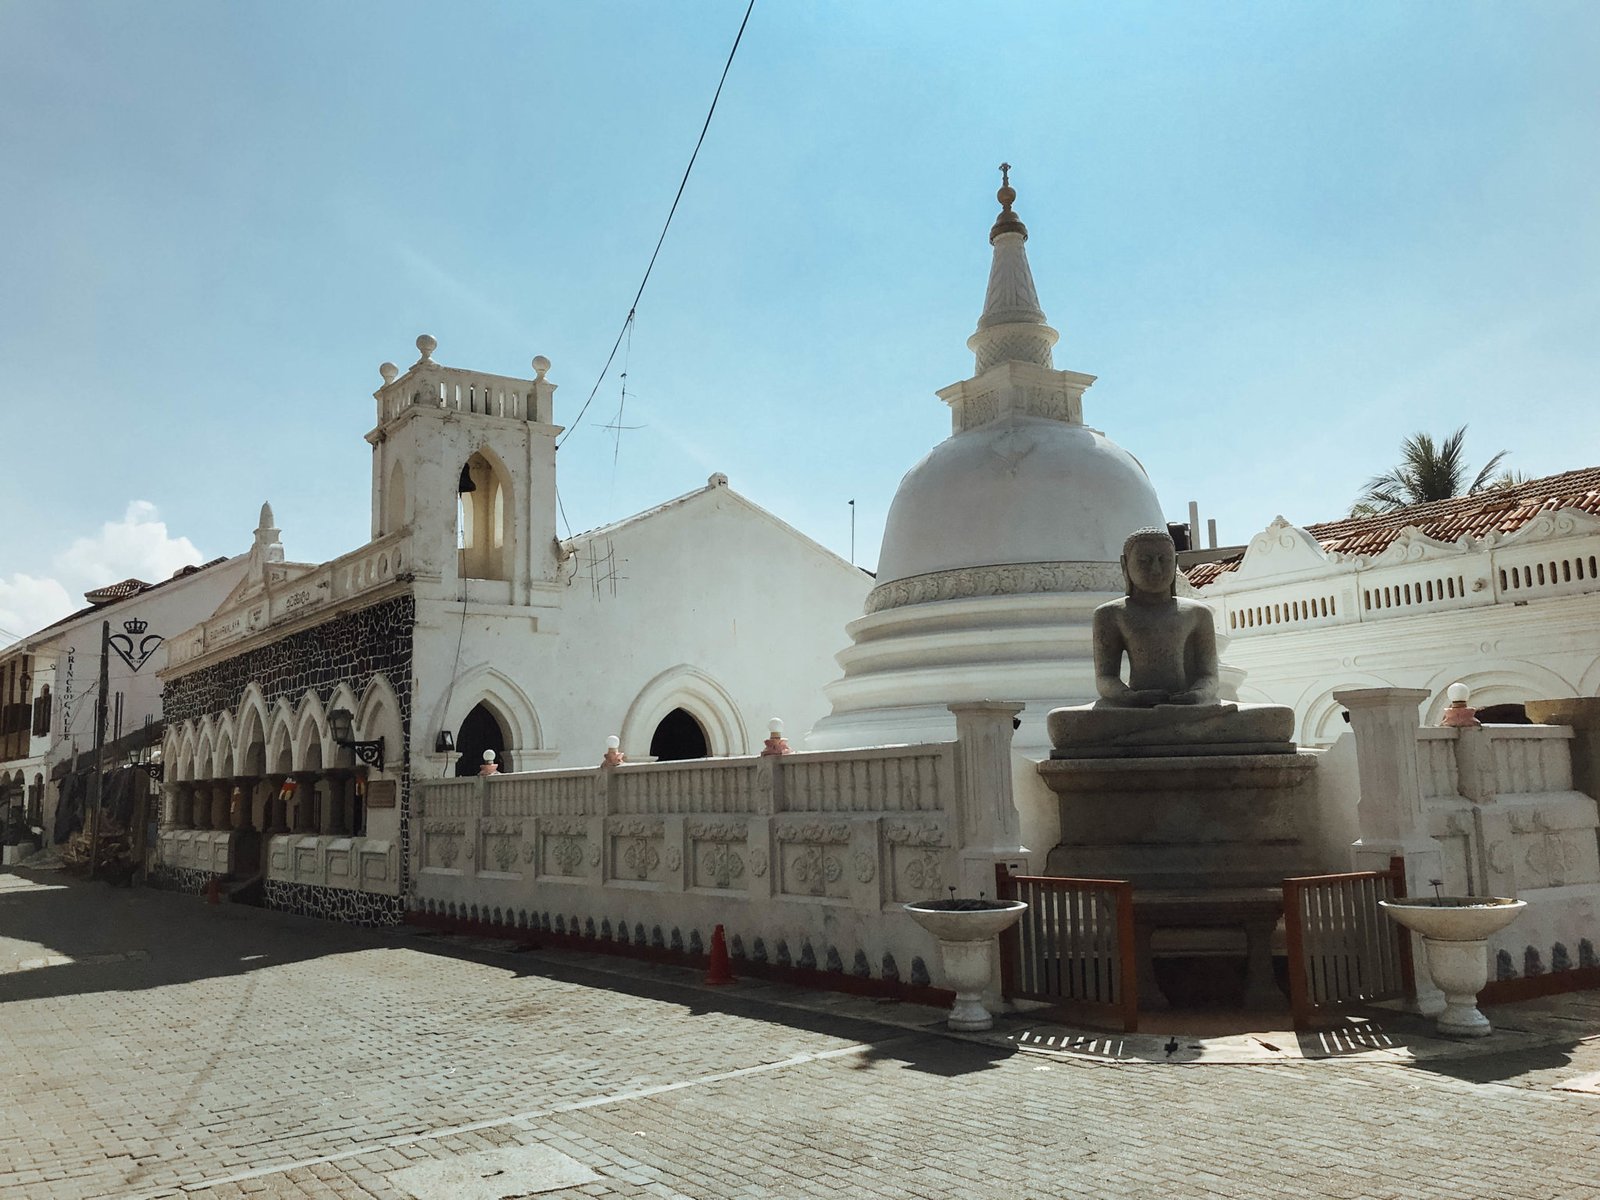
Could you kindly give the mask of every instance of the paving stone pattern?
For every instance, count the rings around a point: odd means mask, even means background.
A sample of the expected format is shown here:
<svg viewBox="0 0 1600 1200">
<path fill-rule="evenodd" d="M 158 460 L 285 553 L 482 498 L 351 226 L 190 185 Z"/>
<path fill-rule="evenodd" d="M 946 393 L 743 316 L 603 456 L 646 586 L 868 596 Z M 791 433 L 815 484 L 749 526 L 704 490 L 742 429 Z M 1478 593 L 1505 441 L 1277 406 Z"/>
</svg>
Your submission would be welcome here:
<svg viewBox="0 0 1600 1200">
<path fill-rule="evenodd" d="M 781 988 L 702 990 L 676 972 L 627 963 L 605 972 L 558 953 L 497 953 L 454 940 L 320 923 L 273 911 L 207 906 L 193 897 L 70 882 L 51 872 L 0 874 L 0 1197 L 412 1197 L 405 1183 L 443 1176 L 415 1166 L 446 1162 L 491 1178 L 496 1152 L 537 1146 L 593 1172 L 597 1181 L 535 1193 L 551 1197 L 1008 1197 L 1600 1197 L 1600 1094 L 1558 1090 L 1556 1083 L 1600 1068 L 1592 1021 L 1563 1041 L 1419 1067 L 1333 1060 L 1237 1066 L 1106 1062 L 1045 1056 L 929 1032 L 929 1010 L 797 997 L 780 1006 Z M 891 1024 L 843 1014 L 880 1011 Z"/>
</svg>

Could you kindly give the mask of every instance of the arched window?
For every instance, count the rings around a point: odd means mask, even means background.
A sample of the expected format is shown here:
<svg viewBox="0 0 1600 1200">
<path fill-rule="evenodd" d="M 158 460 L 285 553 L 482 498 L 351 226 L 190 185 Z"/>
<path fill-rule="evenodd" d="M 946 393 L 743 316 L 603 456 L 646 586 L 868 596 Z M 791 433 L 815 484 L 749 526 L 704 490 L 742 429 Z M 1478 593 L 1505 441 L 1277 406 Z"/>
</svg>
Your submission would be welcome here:
<svg viewBox="0 0 1600 1200">
<path fill-rule="evenodd" d="M 682 708 L 675 708 L 664 717 L 653 733 L 650 746 L 650 754 L 659 761 L 675 761 L 708 757 L 709 750 L 705 731 L 695 717 Z"/>
<path fill-rule="evenodd" d="M 42 686 L 34 701 L 32 719 L 32 737 L 48 737 L 50 732 L 52 699 L 50 685 L 46 684 Z"/>
<path fill-rule="evenodd" d="M 483 755 L 486 750 L 493 750 L 503 769 L 507 737 L 499 720 L 485 704 L 479 702 L 465 717 L 456 736 L 456 747 L 459 754 L 455 772 L 457 776 L 476 776 L 484 761 Z"/>
<path fill-rule="evenodd" d="M 464 465 L 458 480 L 459 504 L 458 544 L 460 557 L 460 572 L 463 578 L 510 579 L 511 541 L 508 525 L 510 497 L 508 482 L 503 472 L 480 451 L 472 455 Z"/>
<path fill-rule="evenodd" d="M 393 533 L 407 524 L 406 509 L 407 501 L 405 472 L 402 462 L 396 460 L 390 472 L 385 494 L 382 532 L 386 534 Z"/>
</svg>

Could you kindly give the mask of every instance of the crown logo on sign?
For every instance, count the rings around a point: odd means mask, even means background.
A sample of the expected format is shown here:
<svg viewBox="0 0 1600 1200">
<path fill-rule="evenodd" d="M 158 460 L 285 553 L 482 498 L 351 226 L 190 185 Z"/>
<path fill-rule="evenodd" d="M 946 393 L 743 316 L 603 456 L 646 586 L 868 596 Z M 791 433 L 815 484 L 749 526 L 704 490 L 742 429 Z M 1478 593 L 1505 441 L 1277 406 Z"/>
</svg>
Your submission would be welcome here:
<svg viewBox="0 0 1600 1200">
<path fill-rule="evenodd" d="M 135 618 L 123 622 L 124 629 L 130 634 L 137 635 L 142 634 L 148 629 L 148 622 L 141 619 Z"/>
</svg>

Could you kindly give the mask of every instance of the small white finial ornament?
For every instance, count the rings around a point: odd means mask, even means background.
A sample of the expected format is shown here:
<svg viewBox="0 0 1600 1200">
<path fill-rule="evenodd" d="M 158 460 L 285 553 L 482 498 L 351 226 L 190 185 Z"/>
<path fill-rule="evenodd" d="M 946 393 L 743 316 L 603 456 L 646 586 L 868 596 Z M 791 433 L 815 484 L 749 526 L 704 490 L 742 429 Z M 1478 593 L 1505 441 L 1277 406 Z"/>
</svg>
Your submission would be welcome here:
<svg viewBox="0 0 1600 1200">
<path fill-rule="evenodd" d="M 532 360 L 532 366 L 538 380 L 543 381 L 551 365 L 550 359 L 543 355 L 537 355 Z"/>
<path fill-rule="evenodd" d="M 784 728 L 784 724 L 781 718 L 773 717 L 769 722 L 769 733 L 775 736 L 780 736 L 783 732 Z"/>
<path fill-rule="evenodd" d="M 1467 684 L 1458 682 L 1448 687 L 1446 693 L 1449 703 L 1441 717 L 1440 725 L 1449 728 L 1477 728 L 1482 725 L 1476 716 L 1476 710 L 1467 703 L 1472 691 Z"/>
<path fill-rule="evenodd" d="M 395 364 L 386 361 L 379 365 L 379 372 L 385 384 L 391 383 L 398 377 L 399 371 Z"/>
<path fill-rule="evenodd" d="M 418 336 L 415 343 L 421 354 L 421 361 L 431 361 L 431 357 L 438 344 L 436 339 L 430 335 L 425 333 Z"/>
<path fill-rule="evenodd" d="M 609 735 L 606 740 L 607 749 L 614 750 L 620 748 L 620 738 L 616 735 Z"/>
<path fill-rule="evenodd" d="M 482 758 L 485 763 L 496 761 L 497 756 L 495 751 L 491 749 L 486 749 L 483 753 Z"/>
<path fill-rule="evenodd" d="M 606 738 L 606 747 L 601 766 L 606 767 L 614 767 L 620 765 L 625 761 L 625 757 L 620 750 L 620 738 L 616 735 L 611 735 Z"/>
<path fill-rule="evenodd" d="M 482 755 L 483 760 L 478 772 L 480 776 L 487 776 L 497 774 L 499 770 L 495 751 L 487 748 Z"/>
<path fill-rule="evenodd" d="M 727 487 L 729 483 L 729 478 L 725 473 L 719 472 L 715 472 L 708 477 L 707 486 L 709 488 Z"/>
</svg>

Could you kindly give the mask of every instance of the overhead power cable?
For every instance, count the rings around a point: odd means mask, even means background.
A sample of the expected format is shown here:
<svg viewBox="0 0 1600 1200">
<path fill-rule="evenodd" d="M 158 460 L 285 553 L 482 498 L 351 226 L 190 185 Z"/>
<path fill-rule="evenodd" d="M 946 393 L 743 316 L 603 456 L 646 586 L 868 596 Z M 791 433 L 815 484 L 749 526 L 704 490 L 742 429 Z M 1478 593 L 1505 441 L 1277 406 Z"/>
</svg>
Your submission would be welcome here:
<svg viewBox="0 0 1600 1200">
<path fill-rule="evenodd" d="M 591 392 L 566 432 L 557 442 L 558 450 L 576 432 L 586 411 L 594 399 L 634 318 L 637 306 L 645 289 L 708 130 L 720 95 L 754 6 L 755 0 L 750 1 L 731 48 L 695 146 L 678 188 L 657 243 L 621 329 Z"/>
</svg>

